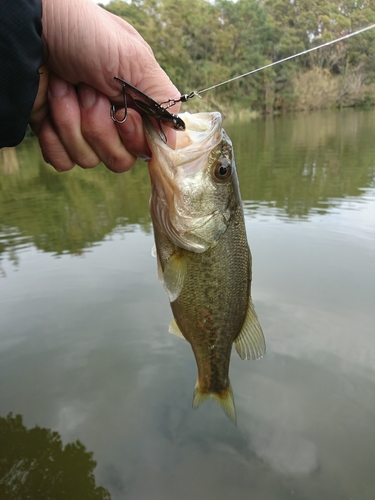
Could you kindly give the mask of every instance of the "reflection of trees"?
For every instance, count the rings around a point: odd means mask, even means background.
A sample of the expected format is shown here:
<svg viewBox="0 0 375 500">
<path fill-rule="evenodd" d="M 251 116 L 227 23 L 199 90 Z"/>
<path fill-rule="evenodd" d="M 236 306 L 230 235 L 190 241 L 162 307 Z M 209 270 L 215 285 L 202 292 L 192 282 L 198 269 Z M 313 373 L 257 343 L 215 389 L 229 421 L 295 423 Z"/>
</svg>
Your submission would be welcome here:
<svg viewBox="0 0 375 500">
<path fill-rule="evenodd" d="M 18 171 L 19 167 L 18 160 L 15 148 L 2 148 L 0 151 L 0 173 L 5 175 L 14 173 Z"/>
<path fill-rule="evenodd" d="M 339 200 L 348 196 L 360 196 L 362 189 L 373 185 L 375 170 L 374 158 L 375 116 L 373 111 L 323 112 L 284 116 L 278 118 L 251 122 L 247 127 L 247 133 L 243 134 L 243 126 L 234 124 L 228 126 L 227 130 L 236 146 L 235 153 L 241 185 L 241 192 L 244 200 L 251 200 L 282 209 L 290 217 L 302 217 L 308 215 L 312 209 L 323 214 L 328 212 Z"/>
<path fill-rule="evenodd" d="M 362 188 L 370 186 L 374 176 L 374 148 L 375 127 L 374 110 L 341 113 L 325 112 L 280 117 L 276 119 L 232 124 L 225 126 L 234 143 L 243 199 L 280 208 L 290 217 L 304 217 L 313 209 L 325 214 L 338 200 L 348 196 L 359 196 Z M 142 163 L 123 175 L 116 175 L 101 167 L 88 171 L 77 169 L 60 175 L 43 162 L 36 140 L 28 139 L 16 149 L 17 157 L 7 158 L 7 167 L 3 162 L 0 176 L 0 254 L 7 252 L 9 259 L 17 263 L 17 250 L 32 243 L 39 249 L 57 254 L 68 253 L 77 254 L 101 241 L 114 230 L 132 230 L 133 225 L 139 225 L 145 231 L 150 232 L 150 218 L 148 208 L 150 185 L 146 164 Z"/>
<path fill-rule="evenodd" d="M 92 171 L 84 171 L 78 168 L 60 175 L 43 162 L 36 140 L 28 140 L 16 149 L 20 169 L 12 175 L 2 176 L 0 188 L 0 253 L 32 243 L 38 248 L 58 254 L 67 253 L 79 253 L 85 248 L 89 247 L 102 240 L 119 225 L 131 230 L 132 224 L 140 224 L 145 231 L 150 231 L 150 222 L 148 210 L 149 184 L 147 167 L 144 163 L 136 166 L 132 171 L 122 175 L 113 174 L 103 167 L 99 167 Z"/>
<path fill-rule="evenodd" d="M 5 500 L 24 500 L 28 499 L 43 500 L 110 500 L 110 495 L 104 488 L 96 486 L 93 471 L 97 463 L 92 459 L 92 453 L 86 451 L 84 446 L 78 441 L 63 446 L 59 434 L 48 429 L 37 427 L 28 430 L 23 424 L 21 416 L 9 414 L 6 418 L 0 416 L 0 498 Z"/>
</svg>

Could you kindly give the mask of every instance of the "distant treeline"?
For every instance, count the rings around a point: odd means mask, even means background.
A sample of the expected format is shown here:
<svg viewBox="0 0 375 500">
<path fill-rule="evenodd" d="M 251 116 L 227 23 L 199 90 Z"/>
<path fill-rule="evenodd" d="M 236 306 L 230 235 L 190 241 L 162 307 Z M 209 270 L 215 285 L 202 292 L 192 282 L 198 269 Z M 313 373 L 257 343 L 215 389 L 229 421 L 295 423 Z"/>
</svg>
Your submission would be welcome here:
<svg viewBox="0 0 375 500">
<path fill-rule="evenodd" d="M 114 0 L 104 8 L 124 18 L 137 29 L 149 44 L 160 64 L 183 93 L 203 88 L 350 33 L 375 22 L 375 0 L 218 0 L 211 2 L 204 0 Z M 367 106 L 375 104 L 375 29 L 360 35 L 239 80 L 204 94 L 205 100 L 220 110 L 235 109 L 245 109 L 263 112 L 350 106 Z"/>
</svg>

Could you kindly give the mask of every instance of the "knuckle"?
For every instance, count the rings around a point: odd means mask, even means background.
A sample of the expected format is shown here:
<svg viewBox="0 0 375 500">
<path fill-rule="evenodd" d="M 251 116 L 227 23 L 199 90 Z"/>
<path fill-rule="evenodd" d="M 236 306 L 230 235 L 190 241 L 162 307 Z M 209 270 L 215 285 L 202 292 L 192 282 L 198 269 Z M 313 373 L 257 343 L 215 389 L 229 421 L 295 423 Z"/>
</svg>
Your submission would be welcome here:
<svg viewBox="0 0 375 500">
<path fill-rule="evenodd" d="M 80 166 L 81 168 L 86 169 L 92 169 L 99 165 L 101 161 L 99 157 L 93 152 L 86 152 L 88 153 L 79 154 L 76 158 L 76 164 Z"/>
<path fill-rule="evenodd" d="M 67 159 L 50 159 L 48 160 L 44 160 L 48 163 L 58 172 L 63 172 L 72 170 L 76 164 L 72 161 Z"/>
<path fill-rule="evenodd" d="M 122 173 L 127 171 L 131 169 L 134 165 L 136 161 L 136 158 L 130 155 L 126 156 L 123 155 L 119 156 L 113 156 L 104 162 L 105 166 L 110 170 L 115 173 Z"/>
</svg>

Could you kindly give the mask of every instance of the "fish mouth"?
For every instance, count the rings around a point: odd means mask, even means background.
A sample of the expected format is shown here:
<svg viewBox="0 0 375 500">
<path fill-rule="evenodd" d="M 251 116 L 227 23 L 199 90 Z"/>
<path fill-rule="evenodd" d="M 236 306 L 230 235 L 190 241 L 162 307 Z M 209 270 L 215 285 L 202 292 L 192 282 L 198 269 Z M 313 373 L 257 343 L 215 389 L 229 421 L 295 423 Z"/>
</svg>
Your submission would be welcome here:
<svg viewBox="0 0 375 500">
<path fill-rule="evenodd" d="M 147 141 L 153 155 L 158 155 L 167 159 L 173 154 L 173 165 L 168 162 L 161 161 L 159 167 L 163 168 L 164 174 L 173 175 L 177 174 L 177 169 L 183 169 L 184 175 L 192 175 L 200 169 L 202 163 L 213 149 L 219 144 L 222 138 L 222 118 L 220 112 L 200 113 L 190 114 L 188 111 L 179 115 L 184 121 L 186 126 L 186 130 L 176 132 L 176 142 L 173 148 L 163 142 L 158 132 L 149 120 L 144 122 L 144 128 Z"/>
<path fill-rule="evenodd" d="M 191 114 L 186 112 L 179 115 L 185 123 L 185 132 L 176 134 L 176 141 L 175 150 L 182 150 L 188 147 L 190 155 L 194 150 L 199 151 L 211 149 L 217 145 L 221 138 L 220 134 L 216 135 L 217 132 L 221 130 L 222 122 L 222 118 L 220 112 L 202 113 Z"/>
<path fill-rule="evenodd" d="M 175 195 L 177 188 L 178 179 L 184 178 L 192 176 L 202 170 L 207 163 L 209 157 L 213 149 L 218 146 L 222 138 L 222 118 L 220 112 L 202 113 L 191 114 L 186 112 L 179 115 L 184 121 L 186 126 L 185 131 L 176 132 L 176 141 L 175 148 L 171 148 L 168 144 L 164 143 L 157 131 L 149 120 L 144 120 L 144 127 L 146 138 L 152 153 L 152 157 L 149 163 L 149 168 L 151 179 L 162 186 L 169 205 Z"/>
</svg>

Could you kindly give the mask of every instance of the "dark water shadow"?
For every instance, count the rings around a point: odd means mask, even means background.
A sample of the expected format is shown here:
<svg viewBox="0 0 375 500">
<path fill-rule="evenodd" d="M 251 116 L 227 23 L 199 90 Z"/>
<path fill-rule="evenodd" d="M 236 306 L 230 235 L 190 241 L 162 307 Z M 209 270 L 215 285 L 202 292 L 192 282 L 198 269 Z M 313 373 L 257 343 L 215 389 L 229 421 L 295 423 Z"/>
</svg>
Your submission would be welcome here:
<svg viewBox="0 0 375 500">
<path fill-rule="evenodd" d="M 21 415 L 15 415 L 11 413 L 4 417 L 0 417 L 0 498 L 5 500 L 28 500 L 32 499 L 45 500 L 110 500 L 110 495 L 107 490 L 95 484 L 94 470 L 97 464 L 93 459 L 93 453 L 87 451 L 80 441 L 63 445 L 60 435 L 56 432 L 49 429 L 36 426 L 28 430 L 24 425 Z"/>
</svg>

